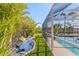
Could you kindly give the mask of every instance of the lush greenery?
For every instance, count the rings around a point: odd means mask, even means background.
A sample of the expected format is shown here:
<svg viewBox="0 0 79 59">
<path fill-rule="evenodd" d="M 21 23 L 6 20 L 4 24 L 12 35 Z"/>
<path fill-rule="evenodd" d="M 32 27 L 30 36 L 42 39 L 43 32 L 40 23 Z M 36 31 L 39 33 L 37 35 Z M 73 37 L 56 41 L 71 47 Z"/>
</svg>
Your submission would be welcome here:
<svg viewBox="0 0 79 59">
<path fill-rule="evenodd" d="M 25 13 L 28 13 L 24 11 L 25 7 L 27 10 L 27 4 L 14 4 L 10 3 L 2 4 L 4 3 L 0 4 L 0 55 L 3 55 L 1 56 L 6 55 L 12 55 L 8 52 L 10 52 L 9 49 L 9 45 L 11 41 L 12 43 L 12 38 L 19 37 L 21 36 L 26 37 L 30 35 L 31 36 L 33 36 L 35 32 L 36 26 L 35 22 L 32 20 L 33 19 L 27 16 L 25 16 Z"/>
<path fill-rule="evenodd" d="M 65 13 L 63 12 L 59 15 L 61 16 L 65 19 L 62 20 L 64 20 L 64 24 L 58 24 L 60 23 L 54 24 L 54 33 L 55 35 L 60 34 L 71 34 L 73 30 L 73 27 L 71 23 L 65 21 L 68 21 L 67 18 L 68 15 Z M 72 18 L 73 18 L 73 17 L 72 16 Z M 72 19 L 72 21 L 73 21 L 73 20 Z"/>
<path fill-rule="evenodd" d="M 31 56 L 52 56 L 53 55 L 49 48 L 48 47 L 45 40 L 40 32 L 39 34 L 37 34 L 35 35 L 35 39 L 36 45 L 34 51 L 33 51 L 27 55 Z"/>
<path fill-rule="evenodd" d="M 66 33 L 64 34 L 71 34 L 73 29 L 73 28 L 70 23 L 66 23 L 64 28 L 63 24 L 54 24 L 54 35 L 62 34 Z"/>
</svg>

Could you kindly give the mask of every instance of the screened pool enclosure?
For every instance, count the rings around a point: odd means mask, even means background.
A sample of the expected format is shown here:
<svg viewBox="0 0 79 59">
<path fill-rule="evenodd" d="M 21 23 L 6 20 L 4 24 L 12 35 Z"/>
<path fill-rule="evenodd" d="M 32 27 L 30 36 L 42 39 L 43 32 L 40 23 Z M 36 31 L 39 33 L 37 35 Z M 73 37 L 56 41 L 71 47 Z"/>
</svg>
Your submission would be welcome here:
<svg viewBox="0 0 79 59">
<path fill-rule="evenodd" d="M 43 26 L 43 35 L 47 43 L 47 44 L 52 51 L 53 51 L 54 48 L 66 48 L 72 52 L 77 55 L 79 55 L 78 51 L 79 53 L 79 4 L 75 4 L 74 2 L 74 4 L 70 3 L 54 3 L 51 9 L 44 22 L 42 26 Z M 58 46 L 55 44 L 59 43 L 61 45 L 63 46 Z"/>
</svg>

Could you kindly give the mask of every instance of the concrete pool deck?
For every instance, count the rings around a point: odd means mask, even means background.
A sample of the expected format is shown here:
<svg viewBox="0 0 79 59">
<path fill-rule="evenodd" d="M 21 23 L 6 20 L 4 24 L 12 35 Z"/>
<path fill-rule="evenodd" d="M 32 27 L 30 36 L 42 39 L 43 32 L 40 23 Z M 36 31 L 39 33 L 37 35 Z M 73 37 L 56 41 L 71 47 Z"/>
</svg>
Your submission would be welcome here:
<svg viewBox="0 0 79 59">
<path fill-rule="evenodd" d="M 53 47 L 52 52 L 54 55 L 55 56 L 77 56 L 75 54 L 66 48 L 65 49 L 62 45 L 55 41 L 53 41 L 53 45 L 51 45 L 51 38 L 48 38 L 47 41 L 47 43 L 49 47 Z"/>
<path fill-rule="evenodd" d="M 53 51 L 52 51 L 54 54 L 54 56 L 76 56 L 74 53 L 65 48 L 62 48 L 64 47 L 55 41 L 53 42 L 55 43 L 54 46 Z"/>
</svg>

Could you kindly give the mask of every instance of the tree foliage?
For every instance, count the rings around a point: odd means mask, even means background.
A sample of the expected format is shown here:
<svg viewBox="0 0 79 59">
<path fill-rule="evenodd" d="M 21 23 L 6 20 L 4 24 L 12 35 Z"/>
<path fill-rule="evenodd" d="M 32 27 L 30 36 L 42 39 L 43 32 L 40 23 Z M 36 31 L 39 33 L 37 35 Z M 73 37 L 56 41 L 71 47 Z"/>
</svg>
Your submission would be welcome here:
<svg viewBox="0 0 79 59">
<path fill-rule="evenodd" d="M 35 32 L 34 28 L 35 30 L 35 26 L 36 26 L 34 21 L 29 17 L 25 16 L 26 11 L 25 13 L 24 10 L 26 7 L 27 9 L 27 4 L 15 4 L 10 3 L 2 4 L 4 3 L 0 4 L 0 55 L 10 55 L 9 50 L 9 44 L 12 40 L 13 35 L 17 34 L 19 37 L 18 33 L 22 34 L 23 31 L 23 37 L 25 33 L 25 38 L 27 34 L 30 35 L 31 35 Z M 19 32 L 20 31 L 22 32 Z"/>
</svg>

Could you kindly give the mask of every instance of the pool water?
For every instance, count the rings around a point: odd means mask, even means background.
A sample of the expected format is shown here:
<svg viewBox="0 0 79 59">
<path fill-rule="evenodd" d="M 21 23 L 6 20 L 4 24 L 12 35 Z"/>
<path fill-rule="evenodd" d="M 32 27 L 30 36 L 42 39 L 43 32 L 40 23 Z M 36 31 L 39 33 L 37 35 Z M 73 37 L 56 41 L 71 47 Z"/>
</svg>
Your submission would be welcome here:
<svg viewBox="0 0 79 59">
<path fill-rule="evenodd" d="M 73 43 L 79 45 L 79 40 L 76 39 L 79 37 L 59 37 L 62 38 L 64 40 L 68 40 L 68 41 Z"/>
<path fill-rule="evenodd" d="M 65 42 L 64 39 L 65 39 L 69 41 L 79 45 L 79 42 L 76 41 L 76 38 L 73 39 L 73 37 L 59 37 L 59 39 L 58 37 L 56 41 L 62 45 L 69 50 L 75 54 L 79 56 L 79 49 Z"/>
</svg>

